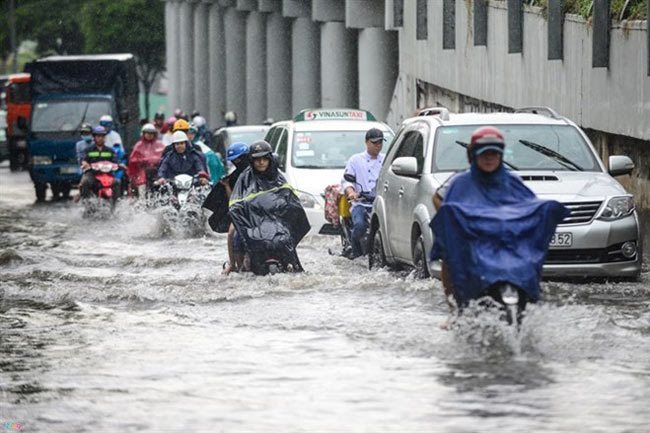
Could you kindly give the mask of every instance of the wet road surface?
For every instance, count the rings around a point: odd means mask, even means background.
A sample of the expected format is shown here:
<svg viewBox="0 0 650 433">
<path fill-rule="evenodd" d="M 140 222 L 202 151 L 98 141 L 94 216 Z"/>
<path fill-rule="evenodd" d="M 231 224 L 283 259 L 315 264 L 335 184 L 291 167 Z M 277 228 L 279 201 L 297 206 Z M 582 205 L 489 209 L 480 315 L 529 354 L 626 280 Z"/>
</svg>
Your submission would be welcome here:
<svg viewBox="0 0 650 433">
<path fill-rule="evenodd" d="M 224 236 L 211 233 L 196 239 L 162 236 L 151 216 L 122 202 L 111 220 L 82 220 L 80 206 L 70 202 L 33 206 L 33 192 L 26 173 L 9 173 L 6 163 L 0 166 L 0 357 L 0 422 L 21 422 L 23 432 L 280 432 L 398 432 L 417 431 L 440 432 L 494 431 L 509 432 L 648 432 L 650 421 L 650 283 L 647 261 L 640 282 L 544 282 L 544 303 L 532 307 L 518 336 L 493 316 L 467 314 L 450 330 L 441 329 L 449 315 L 438 280 L 416 281 L 407 272 L 367 271 L 365 261 L 328 256 L 327 249 L 337 247 L 337 238 L 318 236 L 307 239 L 298 247 L 305 274 L 258 277 L 236 274 L 224 278 L 219 272 L 226 257 Z"/>
</svg>

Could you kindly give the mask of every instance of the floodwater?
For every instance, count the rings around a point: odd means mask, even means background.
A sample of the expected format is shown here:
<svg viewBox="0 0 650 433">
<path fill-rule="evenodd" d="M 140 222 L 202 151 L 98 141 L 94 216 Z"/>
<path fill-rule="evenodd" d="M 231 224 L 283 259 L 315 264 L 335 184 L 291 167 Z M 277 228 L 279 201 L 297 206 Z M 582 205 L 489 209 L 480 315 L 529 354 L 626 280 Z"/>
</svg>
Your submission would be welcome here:
<svg viewBox="0 0 650 433">
<path fill-rule="evenodd" d="M 9 173 L 5 163 L 0 170 L 0 431 L 10 431 L 7 422 L 19 422 L 23 432 L 458 432 L 481 431 L 520 432 L 649 432 L 650 424 L 650 278 L 647 261 L 640 282 L 544 282 L 544 303 L 531 307 L 518 336 L 490 314 L 468 315 L 447 330 L 441 328 L 450 316 L 438 281 L 416 281 L 406 272 L 368 271 L 363 260 L 352 261 L 328 255 L 327 248 L 337 246 L 337 238 L 318 236 L 304 241 L 298 249 L 307 273 L 261 277 L 242 275 L 220 276 L 221 265 L 226 258 L 224 236 L 211 233 L 196 239 L 161 236 L 151 216 L 122 203 L 111 220 L 83 220 L 80 207 L 72 203 L 33 206 L 33 192 L 26 173 Z"/>
</svg>

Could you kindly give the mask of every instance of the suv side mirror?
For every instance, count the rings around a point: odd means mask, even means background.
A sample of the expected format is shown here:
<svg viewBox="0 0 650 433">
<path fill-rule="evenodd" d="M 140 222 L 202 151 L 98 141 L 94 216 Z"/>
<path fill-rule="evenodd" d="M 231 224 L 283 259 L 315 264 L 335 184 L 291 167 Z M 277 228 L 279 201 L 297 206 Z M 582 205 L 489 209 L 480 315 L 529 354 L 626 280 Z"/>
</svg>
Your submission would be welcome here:
<svg viewBox="0 0 650 433">
<path fill-rule="evenodd" d="M 619 155 L 614 155 L 609 157 L 609 173 L 612 177 L 630 174 L 635 167 L 635 165 L 631 159 L 627 156 Z"/>
<path fill-rule="evenodd" d="M 392 163 L 390 167 L 394 174 L 402 176 L 414 177 L 418 175 L 417 163 L 417 159 L 414 157 L 400 157 L 395 159 Z"/>
</svg>

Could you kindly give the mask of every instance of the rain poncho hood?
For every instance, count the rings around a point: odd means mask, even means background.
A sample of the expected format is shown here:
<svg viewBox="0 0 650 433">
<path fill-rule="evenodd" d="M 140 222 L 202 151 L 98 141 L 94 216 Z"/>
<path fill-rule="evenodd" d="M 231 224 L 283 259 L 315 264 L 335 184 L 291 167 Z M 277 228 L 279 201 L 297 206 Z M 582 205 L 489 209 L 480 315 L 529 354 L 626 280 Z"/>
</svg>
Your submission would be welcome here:
<svg viewBox="0 0 650 433">
<path fill-rule="evenodd" d="M 207 220 L 212 230 L 218 233 L 227 233 L 231 220 L 228 214 L 229 204 L 229 200 L 225 187 L 221 182 L 217 182 L 214 186 L 209 194 L 206 198 L 202 206 L 213 212 Z M 222 179 L 229 184 L 231 190 L 233 190 L 240 175 L 248 166 L 249 164 L 237 166 L 235 171 Z"/>
<path fill-rule="evenodd" d="M 465 305 L 471 300 L 484 296 L 487 288 L 498 282 L 508 282 L 522 289 L 533 303 L 539 299 L 541 274 L 549 243 L 557 226 L 569 212 L 563 205 L 555 201 L 538 199 L 520 178 L 508 172 L 503 165 L 494 173 L 489 175 L 482 172 L 473 164 L 469 170 L 454 177 L 444 198 L 443 205 L 429 224 L 434 234 L 434 243 L 431 253 L 431 260 L 443 258 L 450 270 L 456 300 L 459 305 Z"/>
<path fill-rule="evenodd" d="M 298 197 L 278 169 L 276 160 L 272 157 L 271 164 L 265 173 L 256 173 L 252 166 L 245 169 L 237 181 L 229 202 L 229 213 L 234 225 L 245 244 L 248 252 L 255 255 L 263 255 L 271 253 L 279 254 L 284 258 L 297 258 L 295 248 L 309 230 L 310 226 L 305 212 Z"/>
</svg>

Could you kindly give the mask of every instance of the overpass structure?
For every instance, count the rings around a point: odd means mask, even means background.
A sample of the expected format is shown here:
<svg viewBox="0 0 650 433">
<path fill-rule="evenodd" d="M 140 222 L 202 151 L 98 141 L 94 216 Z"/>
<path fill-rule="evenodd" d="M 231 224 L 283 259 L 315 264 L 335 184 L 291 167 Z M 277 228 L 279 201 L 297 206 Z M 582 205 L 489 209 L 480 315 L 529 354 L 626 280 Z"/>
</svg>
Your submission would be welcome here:
<svg viewBox="0 0 650 433">
<path fill-rule="evenodd" d="M 224 111 L 236 111 L 240 123 L 258 123 L 269 117 L 278 120 L 294 116 L 300 109 L 312 107 L 357 107 L 367 109 L 394 128 L 419 107 L 443 105 L 453 111 L 483 111 L 508 110 L 523 106 L 550 106 L 586 129 L 604 157 L 612 151 L 631 155 L 639 168 L 630 186 L 650 209 L 650 40 L 647 21 L 611 22 L 609 0 L 594 0 L 592 20 L 562 13 L 562 0 L 547 0 L 547 10 L 524 5 L 522 0 L 166 0 L 167 71 L 170 107 L 203 112 L 213 127 L 221 124 Z"/>
</svg>

